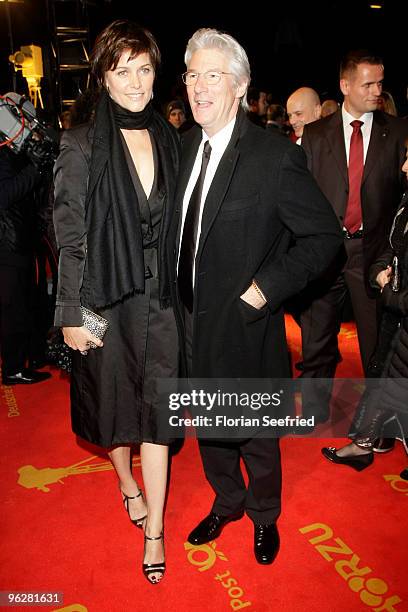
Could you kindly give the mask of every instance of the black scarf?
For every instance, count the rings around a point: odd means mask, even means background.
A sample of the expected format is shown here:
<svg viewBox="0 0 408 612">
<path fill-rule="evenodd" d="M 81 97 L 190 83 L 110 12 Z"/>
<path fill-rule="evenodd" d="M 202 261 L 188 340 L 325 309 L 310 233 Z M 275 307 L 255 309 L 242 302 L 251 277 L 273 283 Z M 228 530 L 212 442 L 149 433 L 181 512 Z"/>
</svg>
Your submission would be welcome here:
<svg viewBox="0 0 408 612">
<path fill-rule="evenodd" d="M 179 146 L 176 137 L 165 120 L 155 111 L 150 102 L 142 112 L 134 113 L 119 106 L 103 91 L 96 110 L 94 136 L 86 208 L 87 246 L 87 285 L 84 289 L 84 297 L 87 303 L 96 309 L 115 304 L 132 293 L 143 293 L 145 289 L 145 275 L 141 224 L 139 206 L 126 160 L 119 129 L 149 129 L 155 140 L 163 173 L 167 194 L 162 226 L 168 227 L 171 211 L 168 200 L 178 167 Z M 159 282 L 160 304 L 162 308 L 169 306 L 170 293 L 167 271 L 165 264 L 164 233 L 159 239 Z"/>
<path fill-rule="evenodd" d="M 141 112 L 133 112 L 123 108 L 117 103 L 113 99 L 109 98 L 110 107 L 112 107 L 115 123 L 118 128 L 135 130 L 147 129 L 151 126 L 153 119 L 153 115 L 154 109 L 151 100 Z"/>
</svg>

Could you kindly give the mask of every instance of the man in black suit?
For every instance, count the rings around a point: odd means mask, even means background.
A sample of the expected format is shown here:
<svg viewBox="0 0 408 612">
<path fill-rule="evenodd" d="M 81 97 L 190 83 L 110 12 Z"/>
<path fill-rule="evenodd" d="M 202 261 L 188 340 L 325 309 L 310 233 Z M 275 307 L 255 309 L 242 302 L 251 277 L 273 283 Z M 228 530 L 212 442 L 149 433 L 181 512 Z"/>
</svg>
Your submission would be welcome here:
<svg viewBox="0 0 408 612">
<path fill-rule="evenodd" d="M 332 206 L 344 235 L 344 248 L 326 276 L 306 291 L 310 306 L 301 315 L 304 378 L 333 378 L 337 362 L 337 336 L 340 329 L 341 315 L 346 296 L 349 291 L 355 317 L 362 363 L 365 373 L 376 344 L 378 323 L 378 311 L 375 293 L 368 285 L 368 268 L 385 249 L 392 221 L 403 191 L 403 176 L 401 169 L 405 154 L 404 140 L 408 137 L 408 123 L 376 110 L 384 76 L 383 60 L 364 51 L 356 51 L 348 54 L 343 60 L 340 71 L 340 87 L 345 99 L 342 108 L 330 116 L 305 126 L 301 143 L 307 155 L 309 169 Z M 303 412 L 306 417 L 312 411 L 322 422 L 328 418 L 330 393 L 327 386 L 321 397 L 306 400 Z"/>
<path fill-rule="evenodd" d="M 186 375 L 195 378 L 281 378 L 290 376 L 282 304 L 323 271 L 341 245 L 341 233 L 332 210 L 308 171 L 304 154 L 301 148 L 252 124 L 245 116 L 245 95 L 250 79 L 250 69 L 245 50 L 230 36 L 211 29 L 197 30 L 189 42 L 186 53 L 187 72 L 183 76 L 194 118 L 198 125 L 186 134 L 176 202 L 176 212 L 169 238 L 173 266 L 175 311 L 181 338 L 181 349 Z M 200 545 L 217 537 L 226 523 L 247 513 L 255 525 L 254 550 L 258 563 L 271 563 L 277 554 L 279 543 L 276 521 L 280 512 L 281 474 L 278 439 L 258 438 L 237 441 L 200 440 L 200 450 L 206 475 L 216 495 L 211 512 L 189 535 L 189 542 Z M 250 484 L 246 488 L 240 468 L 241 456 L 246 464 Z M 291 238 L 296 244 L 289 250 Z"/>
</svg>

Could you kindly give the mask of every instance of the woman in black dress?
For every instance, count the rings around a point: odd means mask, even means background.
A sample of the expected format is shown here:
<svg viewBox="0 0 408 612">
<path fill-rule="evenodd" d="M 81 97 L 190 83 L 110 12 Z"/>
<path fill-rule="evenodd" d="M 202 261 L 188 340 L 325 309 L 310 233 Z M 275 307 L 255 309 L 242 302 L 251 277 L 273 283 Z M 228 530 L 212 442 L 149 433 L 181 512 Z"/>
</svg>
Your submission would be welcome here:
<svg viewBox="0 0 408 612">
<path fill-rule="evenodd" d="M 164 573 L 163 510 L 166 488 L 169 439 L 162 439 L 158 429 L 156 378 L 177 376 L 177 335 L 170 299 L 168 266 L 165 254 L 165 243 L 171 215 L 179 157 L 178 137 L 174 130 L 152 107 L 154 77 L 160 60 L 160 52 L 151 33 L 128 20 L 111 23 L 97 38 L 91 59 L 92 70 L 100 92 L 92 122 L 64 132 L 60 155 L 55 166 L 55 227 L 60 252 L 58 293 L 55 324 L 62 327 L 65 341 L 74 350 L 71 383 L 71 410 L 73 431 L 86 440 L 107 449 L 118 476 L 120 491 L 131 521 L 145 530 L 144 574 L 151 583 L 159 582 Z M 82 325 L 81 305 L 97 312 L 110 322 L 103 344 Z M 146 500 L 134 479 L 131 470 L 131 444 L 139 444 Z M 88 351 L 91 342 L 99 347 Z"/>
</svg>

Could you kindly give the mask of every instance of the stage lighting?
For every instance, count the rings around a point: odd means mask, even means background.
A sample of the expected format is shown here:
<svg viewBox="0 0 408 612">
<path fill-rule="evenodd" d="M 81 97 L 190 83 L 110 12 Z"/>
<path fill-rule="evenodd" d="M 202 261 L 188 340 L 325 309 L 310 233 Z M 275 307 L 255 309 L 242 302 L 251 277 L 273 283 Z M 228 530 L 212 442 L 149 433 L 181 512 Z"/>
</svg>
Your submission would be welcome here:
<svg viewBox="0 0 408 612">
<path fill-rule="evenodd" d="M 27 81 L 31 101 L 36 108 L 38 98 L 43 109 L 41 93 L 40 81 L 43 76 L 42 48 L 35 45 L 21 46 L 20 50 L 9 56 L 10 63 L 13 63 L 16 71 L 21 70 L 24 77 Z"/>
</svg>

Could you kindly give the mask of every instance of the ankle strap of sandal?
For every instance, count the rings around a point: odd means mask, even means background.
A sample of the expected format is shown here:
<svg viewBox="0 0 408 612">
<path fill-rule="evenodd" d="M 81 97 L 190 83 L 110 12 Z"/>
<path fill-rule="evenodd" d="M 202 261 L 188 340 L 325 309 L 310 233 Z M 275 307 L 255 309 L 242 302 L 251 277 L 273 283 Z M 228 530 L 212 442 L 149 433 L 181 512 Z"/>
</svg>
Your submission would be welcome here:
<svg viewBox="0 0 408 612">
<path fill-rule="evenodd" d="M 129 496 L 124 493 L 123 490 L 120 489 L 121 492 L 124 497 L 124 501 L 128 499 L 135 499 L 140 497 L 141 495 L 142 497 L 142 490 L 139 490 L 139 493 L 137 495 L 133 496 Z"/>
<path fill-rule="evenodd" d="M 153 537 L 147 536 L 145 533 L 145 539 L 152 541 L 157 540 L 159 540 L 163 538 L 163 533 L 162 533 L 157 537 Z"/>
</svg>

